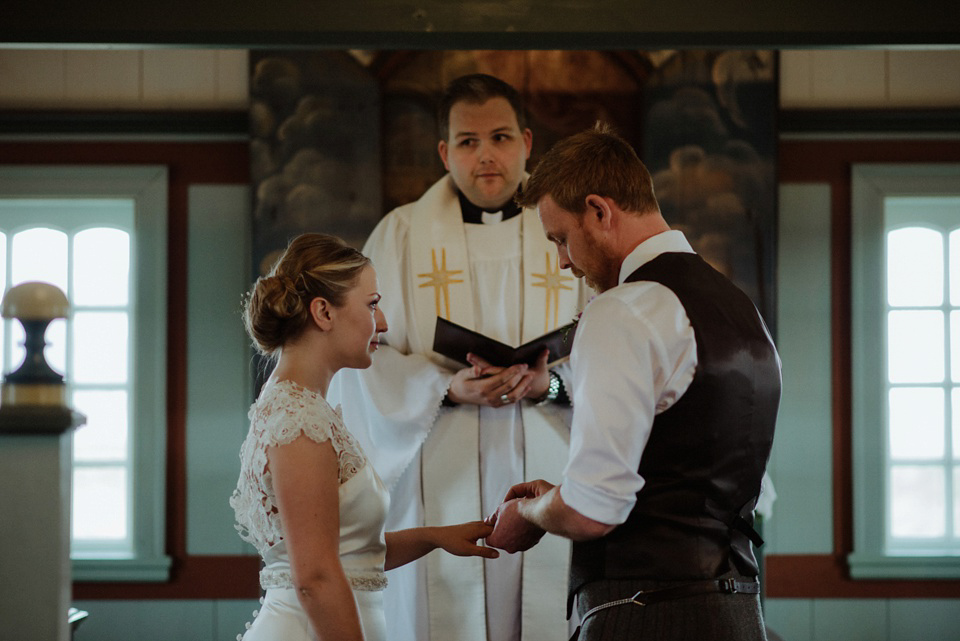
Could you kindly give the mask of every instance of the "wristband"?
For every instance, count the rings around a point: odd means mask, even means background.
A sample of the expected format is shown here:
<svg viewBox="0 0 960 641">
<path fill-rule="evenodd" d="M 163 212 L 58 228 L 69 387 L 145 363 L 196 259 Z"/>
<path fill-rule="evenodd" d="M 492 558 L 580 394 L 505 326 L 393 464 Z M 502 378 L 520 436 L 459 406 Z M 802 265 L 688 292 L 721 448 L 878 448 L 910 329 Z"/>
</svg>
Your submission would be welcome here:
<svg viewBox="0 0 960 641">
<path fill-rule="evenodd" d="M 551 370 L 549 373 L 549 384 L 547 390 L 540 398 L 532 400 L 536 406 L 541 406 L 556 401 L 560 393 L 562 382 L 559 376 Z"/>
</svg>

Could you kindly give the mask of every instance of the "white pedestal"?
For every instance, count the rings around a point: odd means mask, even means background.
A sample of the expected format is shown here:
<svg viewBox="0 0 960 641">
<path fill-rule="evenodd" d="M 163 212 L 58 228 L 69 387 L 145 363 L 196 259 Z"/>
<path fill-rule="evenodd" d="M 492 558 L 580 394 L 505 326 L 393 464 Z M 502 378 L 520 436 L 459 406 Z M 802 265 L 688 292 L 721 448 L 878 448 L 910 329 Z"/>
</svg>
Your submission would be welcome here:
<svg viewBox="0 0 960 641">
<path fill-rule="evenodd" d="M 81 415 L 64 408 L 5 408 L 0 405 L 0 578 L 0 638 L 22 641 L 69 641 L 70 635 L 67 614 L 71 599 L 70 535 L 71 465 L 70 431 L 85 420 Z"/>
</svg>

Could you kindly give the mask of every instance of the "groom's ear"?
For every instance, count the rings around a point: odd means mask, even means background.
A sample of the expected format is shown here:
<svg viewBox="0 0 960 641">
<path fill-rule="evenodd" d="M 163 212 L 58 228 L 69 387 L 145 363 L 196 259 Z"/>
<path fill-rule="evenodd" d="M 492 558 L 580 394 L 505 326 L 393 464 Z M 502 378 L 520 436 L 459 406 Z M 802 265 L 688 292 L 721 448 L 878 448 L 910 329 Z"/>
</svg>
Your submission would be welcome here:
<svg viewBox="0 0 960 641">
<path fill-rule="evenodd" d="M 326 298 L 316 297 L 310 301 L 309 309 L 311 320 L 317 327 L 323 331 L 328 331 L 332 328 L 335 315 L 335 309 Z"/>
<path fill-rule="evenodd" d="M 611 199 L 595 194 L 590 194 L 585 197 L 586 210 L 584 217 L 589 220 L 589 223 L 605 231 L 610 229 L 612 225 L 615 206 Z"/>
</svg>

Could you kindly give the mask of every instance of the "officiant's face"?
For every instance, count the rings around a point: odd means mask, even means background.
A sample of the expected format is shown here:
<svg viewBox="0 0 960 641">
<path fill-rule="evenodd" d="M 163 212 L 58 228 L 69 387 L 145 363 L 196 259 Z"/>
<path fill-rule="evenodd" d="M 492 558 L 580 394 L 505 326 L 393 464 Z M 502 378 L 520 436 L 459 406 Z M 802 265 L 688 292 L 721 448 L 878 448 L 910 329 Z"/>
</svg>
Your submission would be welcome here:
<svg viewBox="0 0 960 641">
<path fill-rule="evenodd" d="M 541 223 L 547 238 L 557 246 L 559 268 L 569 268 L 576 278 L 584 278 L 589 286 L 599 293 L 616 286 L 618 278 L 618 266 L 613 264 L 604 249 L 599 237 L 586 217 L 590 215 L 589 211 L 581 215 L 575 214 L 561 208 L 548 194 L 538 202 L 538 212 Z"/>
<path fill-rule="evenodd" d="M 501 97 L 494 97 L 481 104 L 462 101 L 455 103 L 450 109 L 448 139 L 439 141 L 438 150 L 444 165 L 463 194 L 475 205 L 492 210 L 506 204 L 514 195 L 521 181 L 532 146 L 532 132 L 528 129 L 520 130 L 516 114 L 508 101 Z"/>
</svg>

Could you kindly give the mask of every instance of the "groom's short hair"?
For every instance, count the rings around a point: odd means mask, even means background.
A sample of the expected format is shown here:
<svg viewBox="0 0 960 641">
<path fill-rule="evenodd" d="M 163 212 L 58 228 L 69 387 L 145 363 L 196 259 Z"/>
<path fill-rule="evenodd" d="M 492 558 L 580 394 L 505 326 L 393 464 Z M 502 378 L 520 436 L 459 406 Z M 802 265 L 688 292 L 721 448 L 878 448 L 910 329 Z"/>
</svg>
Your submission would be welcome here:
<svg viewBox="0 0 960 641">
<path fill-rule="evenodd" d="M 586 197 L 591 194 L 612 198 L 623 210 L 638 213 L 659 212 L 651 176 L 632 147 L 607 124 L 598 121 L 593 128 L 561 140 L 542 156 L 517 201 L 523 207 L 533 207 L 548 194 L 561 209 L 580 215 L 586 211 Z"/>
</svg>

